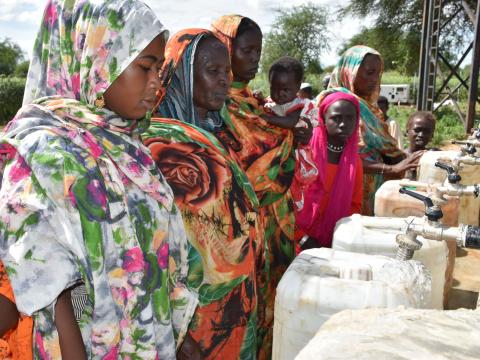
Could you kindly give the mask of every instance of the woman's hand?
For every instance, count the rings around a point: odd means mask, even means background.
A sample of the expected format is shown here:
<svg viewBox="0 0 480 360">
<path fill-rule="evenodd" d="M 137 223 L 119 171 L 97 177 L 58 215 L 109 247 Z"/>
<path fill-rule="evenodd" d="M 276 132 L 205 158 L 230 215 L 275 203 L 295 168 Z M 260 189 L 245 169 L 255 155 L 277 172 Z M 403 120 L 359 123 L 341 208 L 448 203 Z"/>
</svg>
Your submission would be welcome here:
<svg viewBox="0 0 480 360">
<path fill-rule="evenodd" d="M 409 170 L 416 169 L 418 165 L 419 161 L 421 157 L 425 151 L 421 150 L 408 155 L 405 159 L 395 165 L 388 166 L 390 170 L 383 173 L 393 176 L 397 178 L 401 178 L 405 172 Z"/>
<path fill-rule="evenodd" d="M 199 345 L 187 331 L 187 333 L 184 340 L 177 353 L 177 360 L 200 360 L 204 359 L 202 351 Z"/>
<path fill-rule="evenodd" d="M 265 103 L 265 99 L 263 94 L 261 90 L 254 90 L 253 93 L 253 97 L 258 101 L 260 105 L 263 105 Z"/>
<path fill-rule="evenodd" d="M 302 117 L 302 120 L 306 122 L 308 126 L 307 128 L 302 127 L 296 128 L 293 129 L 295 142 L 304 145 L 308 145 L 313 134 L 313 127 L 309 119 L 305 117 Z"/>
</svg>

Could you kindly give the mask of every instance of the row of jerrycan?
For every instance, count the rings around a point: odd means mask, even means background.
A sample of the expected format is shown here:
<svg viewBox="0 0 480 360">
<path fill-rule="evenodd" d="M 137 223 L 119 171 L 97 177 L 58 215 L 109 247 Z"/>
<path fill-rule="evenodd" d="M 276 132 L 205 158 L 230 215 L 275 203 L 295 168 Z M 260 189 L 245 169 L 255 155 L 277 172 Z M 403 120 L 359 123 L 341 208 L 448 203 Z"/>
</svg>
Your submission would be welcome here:
<svg viewBox="0 0 480 360">
<path fill-rule="evenodd" d="M 409 196 L 399 193 L 402 181 L 392 180 L 384 183 L 375 195 L 375 214 L 379 222 L 383 221 L 387 223 L 391 220 L 386 219 L 382 220 L 382 217 L 396 217 L 403 218 L 409 216 L 423 216 L 425 209 L 423 203 Z M 447 200 L 441 207 L 444 216 L 440 221 L 447 226 L 470 225 L 479 225 L 480 213 L 480 199 L 472 196 L 444 196 Z M 432 187 L 443 185 L 447 177 L 447 172 L 434 165 L 439 161 L 445 162 L 447 158 L 451 161 L 460 155 L 460 151 L 432 151 L 424 154 L 420 160 L 417 181 Z M 421 250 L 416 252 L 414 257 L 423 261 L 432 272 L 433 281 L 434 307 L 439 309 L 442 280 L 441 282 L 441 263 L 445 262 L 443 258 L 439 258 L 439 248 L 446 245 L 433 240 L 427 240 L 420 237 L 419 240 L 424 244 Z M 456 252 L 456 243 L 447 241 L 446 270 L 443 280 L 444 287 L 443 296 L 443 304 L 445 305 L 448 299 L 448 294 L 453 282 L 453 274 Z M 461 178 L 460 184 L 465 185 L 480 184 L 480 166 L 464 165 L 457 171 Z M 339 223 L 337 238 L 337 248 L 350 250 L 348 246 L 344 245 L 344 236 L 340 233 L 344 230 Z M 432 248 L 431 252 L 437 252 L 435 262 L 427 252 L 426 248 Z M 387 234 L 385 238 L 393 245 L 393 239 Z M 373 239 L 377 234 L 371 233 L 365 236 Z M 421 194 L 428 195 L 420 189 L 412 189 Z M 369 253 L 378 253 L 374 251 L 365 250 Z M 370 242 L 364 238 L 363 242 Z"/>
<path fill-rule="evenodd" d="M 334 234 L 332 248 L 351 252 L 394 257 L 397 249 L 396 236 L 406 231 L 408 225 L 404 219 L 409 216 L 423 216 L 425 211 L 425 205 L 420 201 L 404 194 L 400 194 L 401 181 L 386 181 L 377 192 L 375 198 L 375 217 L 370 217 L 355 215 L 340 220 L 337 224 Z M 430 308 L 442 309 L 447 302 L 449 290 L 452 284 L 456 250 L 456 243 L 425 239 L 420 236 L 416 238 L 422 243 L 421 249 L 415 252 L 413 259 L 419 260 L 430 270 L 432 277 L 432 294 Z M 457 226 L 458 224 L 479 225 L 480 199 L 472 197 L 445 197 L 449 200 L 441 206 L 444 216 L 441 220 L 446 226 Z M 447 177 L 447 172 L 435 166 L 438 161 L 452 160 L 461 154 L 457 151 L 431 151 L 424 154 L 421 158 L 418 173 L 418 182 L 436 186 L 443 185 Z M 458 171 L 461 178 L 461 184 L 468 185 L 480 183 L 480 170 L 478 166 L 465 165 Z M 414 189 L 418 194 L 429 195 L 417 189 Z"/>
<path fill-rule="evenodd" d="M 422 203 L 408 196 L 399 193 L 400 185 L 401 181 L 386 181 L 376 193 L 375 200 L 375 215 L 382 217 L 392 217 L 423 216 L 424 211 L 424 207 Z M 458 197 L 447 197 L 447 203 L 441 206 L 444 216 L 442 221 L 445 225 L 456 226 L 459 224 L 472 225 L 479 225 L 480 215 L 480 198 L 475 198 L 470 196 Z M 431 151 L 424 154 L 420 160 L 417 181 L 432 186 L 432 187 L 442 185 L 445 181 L 447 177 L 447 172 L 435 166 L 435 163 L 440 160 L 448 159 L 452 160 L 459 155 L 459 151 Z M 480 166 L 464 165 L 458 172 L 461 177 L 460 184 L 467 185 L 471 185 L 480 183 Z M 415 190 L 421 193 L 422 191 Z"/>
<path fill-rule="evenodd" d="M 283 276 L 277 288 L 274 315 L 273 348 L 272 356 L 274 360 L 292 360 L 305 347 L 322 325 L 333 315 L 345 309 L 392 308 L 403 306 L 410 308 L 429 308 L 431 303 L 431 293 L 432 281 L 430 273 L 422 263 L 414 260 L 402 261 L 387 257 L 348 252 L 326 248 L 318 248 L 304 251 L 298 255 Z"/>
<path fill-rule="evenodd" d="M 335 315 L 325 323 L 310 342 L 297 356 L 296 360 L 343 359 L 358 360 L 383 359 L 454 359 L 473 360 L 479 358 L 480 350 L 480 311 L 463 309 L 447 311 L 396 308 L 398 309 L 381 309 L 347 310 Z"/>
<path fill-rule="evenodd" d="M 419 308 L 442 309 L 453 271 L 454 251 L 449 251 L 446 243 L 417 237 L 422 243 L 422 248 L 415 252 L 413 260 L 401 261 L 394 259 L 397 248 L 396 235 L 404 232 L 407 226 L 403 218 L 377 218 L 354 215 L 338 221 L 334 235 L 332 249 L 321 248 L 302 252 L 294 261 L 284 275 L 278 286 L 275 305 L 275 314 L 273 344 L 273 360 L 293 359 L 315 334 L 324 322 L 337 312 L 347 309 L 392 308 L 402 305 L 408 308 Z M 456 152 L 431 153 L 424 154 L 419 181 L 442 184 L 446 177 L 445 172 L 434 167 L 437 157 L 456 156 Z M 411 202 L 401 211 L 392 211 L 391 216 L 423 216 L 425 206 L 419 201 L 401 197 Z M 443 210 L 450 225 L 457 225 L 456 214 L 461 207 L 458 201 L 447 205 Z M 467 168 L 461 173 L 464 183 L 480 183 L 475 172 Z M 399 198 L 398 185 L 394 192 L 390 192 L 391 197 Z M 416 210 L 408 212 L 408 208 Z"/>
</svg>

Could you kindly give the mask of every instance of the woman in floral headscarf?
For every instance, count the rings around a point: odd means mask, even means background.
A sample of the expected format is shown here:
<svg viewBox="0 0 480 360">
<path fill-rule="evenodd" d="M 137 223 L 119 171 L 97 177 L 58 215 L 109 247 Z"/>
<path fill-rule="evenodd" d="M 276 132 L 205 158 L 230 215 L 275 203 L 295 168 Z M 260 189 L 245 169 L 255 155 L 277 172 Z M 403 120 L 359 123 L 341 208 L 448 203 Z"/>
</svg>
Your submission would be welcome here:
<svg viewBox="0 0 480 360">
<path fill-rule="evenodd" d="M 162 64 L 166 32 L 150 8 L 137 0 L 75 1 L 50 0 L 46 7 L 29 72 L 24 106 L 0 136 L 1 171 L 3 179 L 0 195 L 0 256 L 7 270 L 18 311 L 34 318 L 34 356 L 41 359 L 78 358 L 81 354 L 73 354 L 64 339 L 56 300 L 63 291 L 81 282 L 86 283 L 88 302 L 78 321 L 87 358 L 115 359 L 119 357 L 149 359 L 176 359 L 176 345 L 181 345 L 197 303 L 197 294 L 186 287 L 188 248 L 181 218 L 173 202 L 173 194 L 146 149 L 138 139 L 138 134 L 147 127 L 151 109 L 155 107 L 160 83 L 158 72 Z"/>
<path fill-rule="evenodd" d="M 226 15 L 216 20 L 212 25 L 213 31 L 228 48 L 232 66 L 233 81 L 226 107 L 222 113 L 226 126 L 233 137 L 234 141 L 230 141 L 229 150 L 237 159 L 253 185 L 260 203 L 260 214 L 265 236 L 263 247 L 258 247 L 259 257 L 258 268 L 259 306 L 258 315 L 259 319 L 258 344 L 261 348 L 259 352 L 259 358 L 267 358 L 271 356 L 273 317 L 273 311 L 276 287 L 280 279 L 295 256 L 294 243 L 294 225 L 295 221 L 293 203 L 289 189 L 293 178 L 295 165 L 294 148 L 294 131 L 298 137 L 307 142 L 311 134 L 311 129 L 295 128 L 296 130 L 284 129 L 271 125 L 264 119 L 266 115 L 248 85 L 249 81 L 253 80 L 258 69 L 262 44 L 262 33 L 257 24 L 250 19 L 239 15 Z"/>
<path fill-rule="evenodd" d="M 192 246 L 189 253 L 190 267 L 188 285 L 199 291 L 199 304 L 189 329 L 189 334 L 199 345 L 204 357 L 210 359 L 253 359 L 256 353 L 256 305 L 255 272 L 255 244 L 262 234 L 257 229 L 257 216 L 255 212 L 258 202 L 254 190 L 245 174 L 216 138 L 226 128 L 218 111 L 223 107 L 230 84 L 230 63 L 226 47 L 206 29 L 186 29 L 175 34 L 167 43 L 165 66 L 167 89 L 159 111 L 164 118 L 153 118 L 150 127 L 143 137 L 160 169 L 173 190 L 176 202 L 182 213 L 188 240 Z"/>
<path fill-rule="evenodd" d="M 383 115 L 377 104 L 380 91 L 380 84 L 383 71 L 383 60 L 380 54 L 375 50 L 365 46 L 353 46 L 342 55 L 333 71 L 329 84 L 329 89 L 344 88 L 337 90 L 350 92 L 359 99 L 361 114 L 359 148 L 364 168 L 364 193 L 362 214 L 367 215 L 374 215 L 373 205 L 376 192 L 383 182 L 385 177 L 394 178 L 401 178 L 405 171 L 416 168 L 421 152 L 407 156 L 402 150 L 398 148 L 395 140 L 390 135 L 383 120 Z"/>
</svg>

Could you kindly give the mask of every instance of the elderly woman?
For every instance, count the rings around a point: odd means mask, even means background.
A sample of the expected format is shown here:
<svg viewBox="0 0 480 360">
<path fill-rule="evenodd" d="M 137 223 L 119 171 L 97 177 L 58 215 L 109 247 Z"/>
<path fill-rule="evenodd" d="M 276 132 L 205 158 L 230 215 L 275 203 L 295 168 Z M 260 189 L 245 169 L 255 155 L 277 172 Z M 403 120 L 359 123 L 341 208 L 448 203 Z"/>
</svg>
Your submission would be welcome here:
<svg viewBox="0 0 480 360">
<path fill-rule="evenodd" d="M 226 47 L 209 31 L 204 29 L 186 29 L 176 34 L 167 44 L 164 73 L 168 84 L 165 97 L 159 109 L 162 118 L 153 118 L 151 126 L 143 136 L 158 166 L 173 190 L 176 202 L 181 211 L 188 239 L 191 246 L 189 254 L 190 270 L 187 285 L 198 290 L 200 303 L 189 328 L 189 335 L 197 342 L 204 359 L 253 359 L 256 353 L 256 319 L 257 303 L 255 283 L 255 254 L 256 242 L 261 239 L 262 232 L 257 230 L 257 197 L 246 175 L 216 137 L 227 139 L 226 129 L 219 111 L 224 105 L 230 85 L 230 63 Z"/>
<path fill-rule="evenodd" d="M 186 239 L 180 215 L 173 202 L 173 194 L 138 135 L 145 127 L 157 101 L 156 94 L 160 87 L 158 72 L 162 64 L 167 33 L 150 8 L 136 0 L 76 1 L 51 0 L 47 5 L 29 71 L 24 106 L 6 128 L 0 139 L 3 179 L 0 195 L 0 255 L 7 271 L 19 312 L 33 317 L 35 326 L 34 355 L 40 359 L 115 358 L 176 359 L 176 346 L 181 345 L 197 303 L 197 294 L 185 286 L 188 269 Z M 60 293 L 83 282 L 88 292 L 88 302 L 78 322 L 66 320 L 58 306 L 72 307 L 67 303 L 58 301 Z M 82 332 L 81 347 L 73 346 L 70 337 L 78 338 L 78 326 Z"/>
<path fill-rule="evenodd" d="M 329 89 L 344 88 L 338 90 L 349 92 L 356 96 L 360 103 L 360 133 L 359 146 L 364 168 L 363 204 L 362 213 L 366 215 L 373 215 L 374 198 L 376 192 L 384 181 L 385 177 L 392 178 L 401 178 L 406 171 L 416 167 L 422 152 L 417 152 L 407 156 L 402 150 L 398 148 L 395 140 L 391 137 L 383 120 L 383 115 L 377 104 L 380 91 L 380 84 L 383 71 L 383 60 L 380 54 L 375 50 L 365 46 L 354 46 L 346 51 L 339 60 L 332 74 L 329 84 Z"/>
<path fill-rule="evenodd" d="M 225 124 L 233 138 L 227 145 L 231 153 L 236 157 L 252 183 L 260 203 L 260 215 L 265 236 L 263 248 L 259 248 L 259 259 L 258 264 L 259 308 L 258 343 L 260 347 L 259 358 L 267 358 L 271 357 L 272 334 L 275 294 L 277 284 L 295 255 L 294 246 L 294 211 L 293 202 L 289 189 L 293 178 L 295 165 L 294 148 L 294 132 L 290 129 L 284 129 L 271 125 L 266 120 L 266 115 L 247 84 L 254 78 L 258 70 L 262 46 L 262 33 L 258 25 L 250 19 L 239 15 L 228 15 L 217 19 L 212 25 L 214 33 L 222 40 L 227 47 L 231 61 L 233 78 L 226 109 L 222 113 L 225 120 Z M 307 142 L 311 134 L 311 128 L 295 128 L 297 137 Z M 299 112 L 289 115 L 298 117 Z"/>
</svg>

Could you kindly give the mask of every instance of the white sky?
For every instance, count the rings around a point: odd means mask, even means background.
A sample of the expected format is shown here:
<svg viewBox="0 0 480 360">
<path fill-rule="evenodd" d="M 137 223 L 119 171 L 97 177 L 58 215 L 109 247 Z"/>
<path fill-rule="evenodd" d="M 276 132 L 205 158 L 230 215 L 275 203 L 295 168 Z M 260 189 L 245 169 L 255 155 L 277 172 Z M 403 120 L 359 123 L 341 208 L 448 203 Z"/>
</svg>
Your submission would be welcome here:
<svg viewBox="0 0 480 360">
<path fill-rule="evenodd" d="M 260 25 L 264 33 L 268 32 L 275 18 L 275 9 L 290 7 L 309 2 L 306 0 L 144 0 L 149 4 L 172 34 L 177 31 L 189 27 L 209 27 L 213 19 L 225 14 L 237 13 L 250 17 Z M 23 48 L 27 55 L 31 52 L 46 0 L 0 0 L 0 38 L 9 37 Z M 335 19 L 331 25 L 332 33 L 331 50 L 322 55 L 320 61 L 323 66 L 334 64 L 336 60 L 338 48 L 343 42 L 359 31 L 362 25 L 368 25 L 368 20 L 356 18 Z M 349 0 L 310 0 L 310 2 L 327 6 L 333 14 L 338 10 L 339 6 L 345 5 Z M 337 18 L 334 14 L 332 20 Z"/>
</svg>

